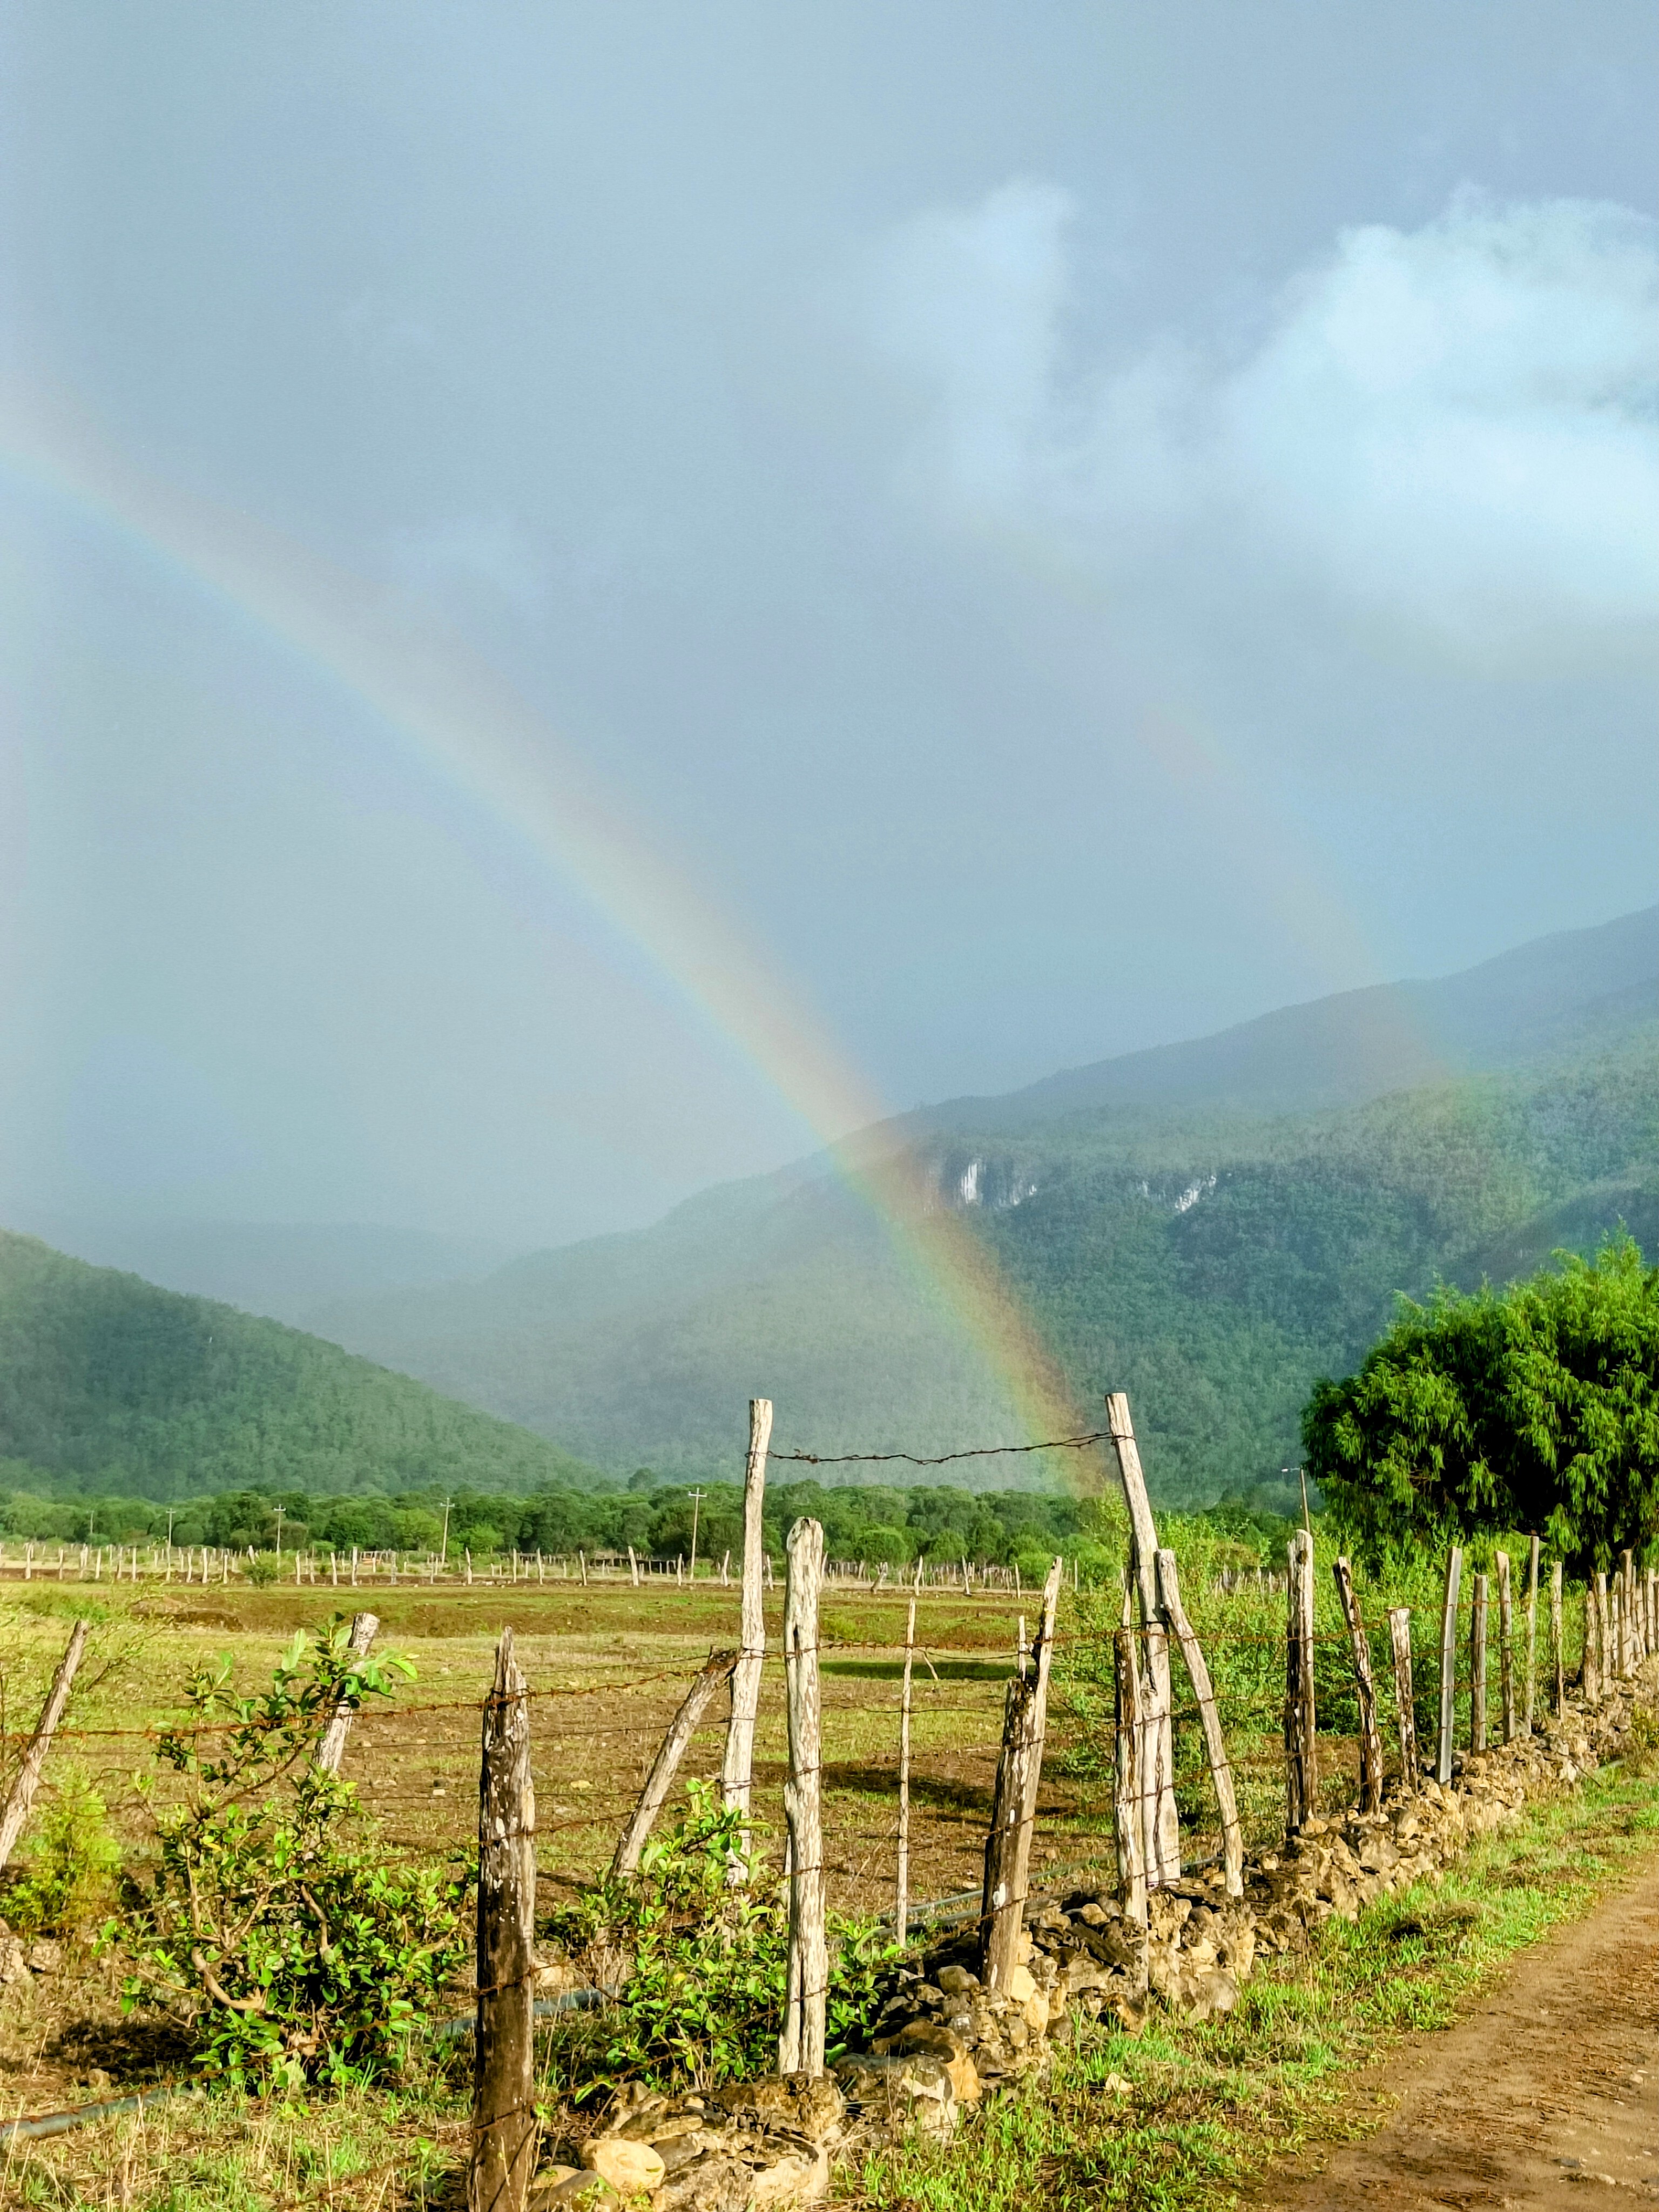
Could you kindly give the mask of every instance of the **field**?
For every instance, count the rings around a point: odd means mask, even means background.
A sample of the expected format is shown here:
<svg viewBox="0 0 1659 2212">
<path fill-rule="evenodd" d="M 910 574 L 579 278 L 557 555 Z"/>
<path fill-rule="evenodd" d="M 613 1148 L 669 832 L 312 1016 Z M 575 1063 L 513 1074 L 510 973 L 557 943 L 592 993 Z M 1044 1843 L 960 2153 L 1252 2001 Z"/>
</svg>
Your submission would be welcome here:
<svg viewBox="0 0 1659 2212">
<path fill-rule="evenodd" d="M 94 1621 L 82 1687 L 48 1764 L 48 1788 L 80 1770 L 97 1783 L 129 1859 L 142 1859 L 152 1826 L 145 1796 L 157 1727 L 173 1716 L 191 1668 L 228 1658 L 246 1690 L 258 1688 L 289 1638 L 356 1603 L 380 1615 L 381 1639 L 413 1660 L 416 1678 L 356 1722 L 344 1765 L 390 1856 L 448 1861 L 468 1851 L 475 1834 L 480 1711 L 501 1627 L 509 1622 L 530 1686 L 541 1907 L 549 1912 L 605 1863 L 669 1717 L 708 1652 L 738 1641 L 738 1592 L 713 1582 L 633 1589 L 624 1581 L 295 1588 L 11 1582 L 4 1589 L 3 1723 L 13 1745 L 30 1725 L 75 1615 Z M 307 2107 L 199 2097 L 7 2154 L 11 2202 L 167 2206 L 168 2212 L 252 2212 L 296 2202 L 383 2207 L 439 2200 L 465 2151 L 467 2114 L 465 2040 L 433 2046 L 398 2094 L 320 2099 Z M 919 1598 L 912 1737 L 910 1898 L 960 1910 L 975 1904 L 1005 1690 L 1030 1598 L 934 1589 Z M 907 1595 L 851 1584 L 825 1589 L 822 1613 L 825 1818 L 831 1907 L 872 1917 L 892 1908 L 897 1804 L 897 1719 Z M 0 2094 L 7 2117 L 75 2106 L 187 2072 L 185 2052 L 167 2029 L 119 2014 L 117 1961 L 70 1949 L 61 1973 L 27 1977 L 0 1990 Z M 1033 1860 L 1036 1881 L 1090 1865 L 1107 1881 L 1114 1872 L 1100 1660 L 1116 1607 L 1087 1594 L 1062 1602 L 1052 1723 Z M 1284 1596 L 1255 1586 L 1224 1596 L 1192 1558 L 1188 1601 L 1209 1650 L 1249 1842 L 1268 1841 L 1283 1822 Z M 1333 1805 L 1352 1800 L 1356 1765 L 1347 1647 L 1331 1601 L 1321 1597 L 1322 1796 Z M 768 1664 L 756 1749 L 757 1811 L 765 1844 L 778 1852 L 786 1759 L 780 1662 Z M 1176 1670 L 1177 1773 L 1187 1857 L 1213 1849 L 1212 1803 L 1188 1686 Z M 683 1771 L 708 1777 L 718 1771 L 725 1717 L 717 1704 Z M 1424 1645 L 1433 1642 L 1432 1573 L 1413 1589 Z M 870 2176 L 878 2202 L 908 2202 L 893 2176 Z M 768 1602 L 768 1643 L 777 1650 L 781 1594 Z M 1434 1683 L 1426 1654 L 1418 1681 L 1421 1721 Z M 470 2011 L 470 1976 L 453 1989 L 454 2015 Z"/>
</svg>

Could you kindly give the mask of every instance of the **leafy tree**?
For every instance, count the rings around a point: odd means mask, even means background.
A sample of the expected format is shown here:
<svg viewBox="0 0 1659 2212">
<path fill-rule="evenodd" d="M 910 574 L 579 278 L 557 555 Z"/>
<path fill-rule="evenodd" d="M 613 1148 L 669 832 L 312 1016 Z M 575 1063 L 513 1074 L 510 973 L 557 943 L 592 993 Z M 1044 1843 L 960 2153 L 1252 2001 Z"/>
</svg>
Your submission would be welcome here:
<svg viewBox="0 0 1659 2212">
<path fill-rule="evenodd" d="M 1592 1261 L 1563 1253 L 1558 1267 L 1501 1292 L 1486 1286 L 1470 1296 L 1442 1288 L 1425 1308 L 1403 1301 L 1398 1317 L 1353 1376 L 1316 1383 L 1303 1425 L 1309 1471 L 1370 1552 L 1513 1529 L 1535 1530 L 1576 1574 L 1607 1567 L 1622 1548 L 1644 1549 L 1659 1528 L 1659 1270 L 1645 1270 L 1635 1243 L 1626 1235 L 1606 1243 Z"/>
</svg>

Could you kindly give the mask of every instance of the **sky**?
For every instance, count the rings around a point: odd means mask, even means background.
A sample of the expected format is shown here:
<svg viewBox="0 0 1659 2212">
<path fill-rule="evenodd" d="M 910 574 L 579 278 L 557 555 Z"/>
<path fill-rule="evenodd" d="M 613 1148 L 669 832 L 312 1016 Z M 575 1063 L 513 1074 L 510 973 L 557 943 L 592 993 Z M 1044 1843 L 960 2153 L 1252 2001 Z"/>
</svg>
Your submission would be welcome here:
<svg viewBox="0 0 1659 2212">
<path fill-rule="evenodd" d="M 872 1109 L 992 1091 L 1354 984 L 1454 970 L 1522 940 L 1652 903 L 1659 798 L 1654 611 L 1659 590 L 1659 144 L 1650 125 L 1659 15 L 1636 4 L 1335 4 L 564 5 L 12 0 L 0 50 L 0 1218 L 388 1223 L 526 1247 L 645 1223 L 700 1186 L 781 1164 Z M 525 707 L 517 784 L 419 742 L 315 640 L 151 526 L 163 507 L 256 536 L 349 623 L 465 660 Z M 698 914 L 849 1075 L 831 1100 L 788 1083 L 676 939 Z M 45 411 L 149 495 L 101 496 L 29 428 Z M 583 823 L 603 814 L 632 884 L 585 865 Z"/>
</svg>

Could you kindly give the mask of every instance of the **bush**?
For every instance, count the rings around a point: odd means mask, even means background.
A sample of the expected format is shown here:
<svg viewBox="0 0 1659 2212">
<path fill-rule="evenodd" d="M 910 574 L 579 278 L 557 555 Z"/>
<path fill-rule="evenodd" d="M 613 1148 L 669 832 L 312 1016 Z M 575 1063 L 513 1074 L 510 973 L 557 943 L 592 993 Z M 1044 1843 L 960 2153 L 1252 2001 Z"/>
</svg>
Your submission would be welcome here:
<svg viewBox="0 0 1659 2212">
<path fill-rule="evenodd" d="M 688 1810 L 676 1829 L 647 1843 L 635 1878 L 600 1881 L 555 1916 L 544 1932 L 595 1984 L 617 1988 L 617 2002 L 597 2014 L 565 2016 L 553 2033 L 553 2066 L 562 2085 L 586 2099 L 623 2078 L 641 2076 L 663 2087 L 707 2087 L 774 2069 L 786 1984 L 788 1921 L 785 1894 L 753 1849 L 744 1852 L 741 1814 L 724 1809 L 714 1784 L 692 1782 Z M 830 1914 L 827 2042 L 834 2055 L 877 2010 L 876 1985 L 881 1966 L 898 1954 L 872 1925 Z M 741 1860 L 749 1879 L 734 1887 L 726 1878 L 734 1856 Z"/>
<path fill-rule="evenodd" d="M 259 1553 L 248 1561 L 245 1572 L 246 1581 L 254 1587 L 262 1589 L 272 1586 L 277 1581 L 280 1571 L 279 1563 L 273 1553 Z"/>
<path fill-rule="evenodd" d="M 48 1934 L 73 1938 L 94 1928 L 112 1903 L 121 1849 L 110 1829 L 106 1803 L 83 1768 L 70 1765 L 60 1767 L 49 1800 L 40 1816 L 21 1872 L 5 1893 L 5 1913 L 13 1928 L 24 1936 Z"/>
<path fill-rule="evenodd" d="M 310 1643 L 299 1633 L 277 1664 L 267 1694 L 247 1699 L 231 1693 L 229 1662 L 196 1669 L 187 1688 L 188 1719 L 161 1738 L 157 1759 L 185 1779 L 185 1800 L 156 1814 L 158 1868 L 149 1885 L 131 1885 L 127 1923 L 110 1923 L 106 1940 L 126 1942 L 131 1966 L 125 2000 L 167 2005 L 194 2026 L 201 2067 L 234 2080 L 295 2087 L 307 2079 L 360 2081 L 396 2063 L 468 1948 L 460 1917 L 468 1871 L 390 1863 L 360 1813 L 354 1789 L 313 1764 L 317 1742 L 337 1703 L 390 1694 L 392 1676 L 414 1668 L 394 1653 L 362 1658 L 350 1653 L 343 1622 Z"/>
</svg>

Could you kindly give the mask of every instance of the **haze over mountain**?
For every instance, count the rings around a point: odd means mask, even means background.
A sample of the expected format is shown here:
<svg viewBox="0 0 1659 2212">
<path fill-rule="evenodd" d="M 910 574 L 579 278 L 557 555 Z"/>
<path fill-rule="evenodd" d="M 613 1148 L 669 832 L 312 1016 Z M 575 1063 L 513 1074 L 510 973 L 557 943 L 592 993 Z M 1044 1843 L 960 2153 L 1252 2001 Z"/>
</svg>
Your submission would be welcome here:
<svg viewBox="0 0 1659 2212">
<path fill-rule="evenodd" d="M 1135 1400 L 1154 1482 L 1166 1496 L 1203 1496 L 1273 1478 L 1296 1454 L 1297 1413 L 1314 1375 L 1349 1364 L 1387 1319 L 1395 1293 L 1529 1268 L 1560 1242 L 1588 1248 L 1620 1220 L 1659 1249 L 1659 907 L 1597 928 L 1547 938 L 1459 975 L 1316 1000 L 1206 1039 L 1073 1071 L 1001 1099 L 954 1101 L 863 1133 L 847 1149 L 865 1155 L 905 1146 L 921 1158 L 937 1200 L 970 1213 L 1056 1351 L 1082 1403 L 1127 1386 Z M 311 1315 L 319 1332 L 552 1437 L 606 1468 L 729 1474 L 739 1447 L 743 1401 L 754 1391 L 777 1401 L 780 1442 L 826 1452 L 955 1449 L 1021 1437 L 1007 1388 L 969 1345 L 939 1284 L 919 1279 L 884 1227 L 823 1154 L 778 1174 L 707 1191 L 645 1232 L 592 1240 L 518 1260 L 480 1282 L 335 1303 Z"/>
</svg>

